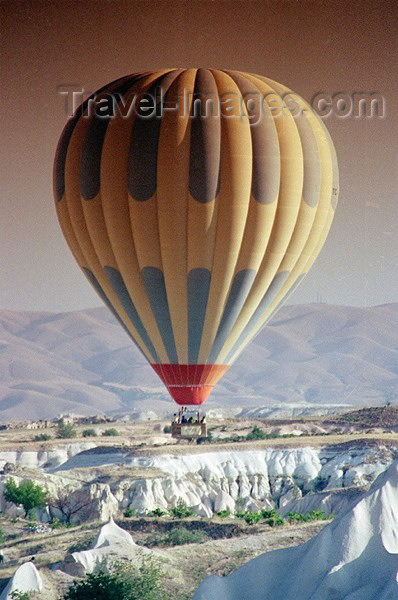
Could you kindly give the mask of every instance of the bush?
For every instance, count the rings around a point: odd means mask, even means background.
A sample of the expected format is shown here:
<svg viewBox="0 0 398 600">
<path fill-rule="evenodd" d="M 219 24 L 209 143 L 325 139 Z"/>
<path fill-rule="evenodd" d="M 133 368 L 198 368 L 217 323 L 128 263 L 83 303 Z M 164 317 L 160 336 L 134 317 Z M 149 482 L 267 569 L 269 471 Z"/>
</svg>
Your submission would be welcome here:
<svg viewBox="0 0 398 600">
<path fill-rule="evenodd" d="M 192 543 L 199 543 L 204 541 L 207 537 L 203 532 L 197 531 L 191 531 L 185 528 L 176 528 L 171 530 L 168 534 L 165 539 L 165 543 L 172 546 L 181 545 Z"/>
<path fill-rule="evenodd" d="M 317 520 L 327 520 L 332 518 L 335 516 L 332 514 L 327 514 L 322 511 L 318 510 L 314 510 L 309 512 L 306 516 L 308 521 Z"/>
<path fill-rule="evenodd" d="M 103 571 L 89 574 L 82 580 L 74 581 L 65 594 L 62 600 L 108 600 L 115 597 L 119 600 L 167 600 L 167 596 L 160 583 L 162 574 L 158 566 L 150 559 L 144 559 L 140 567 L 136 568 L 133 564 L 129 563 L 124 564 L 120 563 L 115 563 L 108 574 Z"/>
<path fill-rule="evenodd" d="M 29 592 L 22 592 L 18 590 L 15 590 L 11 592 L 11 599 L 14 600 L 30 600 L 30 596 L 31 597 Z"/>
<path fill-rule="evenodd" d="M 263 519 L 267 519 L 271 518 L 275 516 L 279 516 L 279 513 L 275 510 L 277 509 L 263 509 L 260 511 Z"/>
<path fill-rule="evenodd" d="M 77 437 L 77 433 L 75 428 L 74 428 L 73 424 L 67 423 L 63 423 L 62 421 L 58 424 L 57 431 L 57 437 L 63 439 L 68 439 Z"/>
<path fill-rule="evenodd" d="M 167 425 L 163 427 L 163 433 L 165 433 L 170 434 L 172 430 L 171 425 Z"/>
<path fill-rule="evenodd" d="M 53 518 L 50 523 L 51 528 L 53 529 L 57 529 L 66 528 L 70 526 L 70 523 L 61 521 L 59 518 Z"/>
<path fill-rule="evenodd" d="M 34 441 L 39 441 L 37 442 L 43 441 L 47 441 L 53 438 L 52 437 L 52 436 L 46 433 L 41 433 L 43 434 L 39 434 L 34 437 Z"/>
<path fill-rule="evenodd" d="M 260 521 L 262 517 L 261 512 L 259 512 L 245 511 L 243 519 L 244 517 L 245 522 L 251 525 L 252 525 L 259 522 Z"/>
<path fill-rule="evenodd" d="M 284 525 L 285 521 L 284 520 L 275 509 L 262 509 L 260 513 L 262 518 L 265 519 L 265 522 L 272 527 L 276 526 L 280 526 Z"/>
<path fill-rule="evenodd" d="M 176 506 L 171 509 L 171 514 L 176 518 L 185 518 L 193 515 L 194 511 L 190 508 L 187 505 L 182 499 L 179 499 Z"/>
<path fill-rule="evenodd" d="M 44 508 L 48 500 L 47 493 L 45 489 L 41 485 L 33 483 L 31 480 L 24 480 L 18 486 L 13 478 L 6 481 L 4 491 L 4 497 L 6 501 L 11 502 L 24 508 L 25 512 L 25 519 L 31 510 L 38 508 Z"/>
<path fill-rule="evenodd" d="M 231 512 L 229 508 L 222 510 L 217 512 L 217 515 L 222 518 L 226 518 L 230 516 L 231 516 Z"/>
<path fill-rule="evenodd" d="M 267 439 L 267 434 L 256 425 L 255 425 L 252 430 L 246 437 L 247 440 L 258 440 Z"/>
<path fill-rule="evenodd" d="M 158 508 L 154 509 L 151 514 L 152 516 L 161 517 L 167 515 L 167 511 L 163 511 L 162 509 Z"/>
<path fill-rule="evenodd" d="M 288 512 L 285 516 L 289 523 L 300 522 L 306 522 L 307 520 L 306 516 L 304 514 L 296 512 Z"/>
<path fill-rule="evenodd" d="M 132 508 L 128 508 L 123 512 L 124 517 L 128 518 L 132 517 L 136 515 L 136 509 Z"/>
<path fill-rule="evenodd" d="M 0 545 L 2 545 L 4 543 L 5 539 L 5 534 L 4 530 L 0 527 Z"/>
<path fill-rule="evenodd" d="M 204 533 L 199 531 L 191 531 L 183 527 L 179 527 L 172 530 L 166 535 L 162 535 L 158 533 L 154 533 L 146 539 L 145 544 L 147 546 L 160 546 L 162 545 L 175 546 L 193 543 L 200 543 L 207 540 L 208 536 Z"/>
<path fill-rule="evenodd" d="M 276 515 L 266 520 L 266 523 L 272 527 L 277 526 L 283 526 L 284 524 L 284 519 L 278 515 L 276 517 Z"/>
<path fill-rule="evenodd" d="M 313 510 L 306 514 L 295 512 L 289 512 L 286 514 L 286 518 L 290 523 L 295 522 L 307 522 L 317 520 L 327 520 L 335 518 L 333 514 L 327 514 L 322 511 L 318 510 Z"/>
<path fill-rule="evenodd" d="M 82 431 L 82 436 L 85 437 L 97 437 L 97 431 L 94 429 L 86 429 Z"/>
<path fill-rule="evenodd" d="M 104 431 L 103 431 L 102 435 L 105 436 L 118 436 L 119 434 L 118 430 L 114 429 L 116 428 L 111 428 Z"/>
</svg>

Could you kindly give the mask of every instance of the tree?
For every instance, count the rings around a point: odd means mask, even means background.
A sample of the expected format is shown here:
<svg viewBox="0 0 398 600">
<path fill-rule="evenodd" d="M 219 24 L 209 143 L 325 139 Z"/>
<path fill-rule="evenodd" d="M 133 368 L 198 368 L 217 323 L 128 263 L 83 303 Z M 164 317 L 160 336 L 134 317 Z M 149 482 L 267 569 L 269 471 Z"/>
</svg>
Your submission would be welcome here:
<svg viewBox="0 0 398 600">
<path fill-rule="evenodd" d="M 140 567 L 138 568 L 131 564 L 114 563 L 111 567 L 109 573 L 102 570 L 95 573 L 88 574 L 83 580 L 77 581 L 75 580 L 64 595 L 63 600 L 87 600 L 90 598 L 97 600 L 108 600 L 115 598 L 118 600 L 167 600 L 166 592 L 162 589 L 160 582 L 162 574 L 158 566 L 150 559 L 144 559 Z"/>
<path fill-rule="evenodd" d="M 71 521 L 72 517 L 76 515 L 80 512 L 85 508 L 91 505 L 92 500 L 87 498 L 80 499 L 75 495 L 73 494 L 73 490 L 69 489 L 65 489 L 63 492 L 59 493 L 57 497 L 50 500 L 50 506 L 55 509 L 59 510 L 63 517 L 65 522 L 69 524 Z"/>
<path fill-rule="evenodd" d="M 57 433 L 57 437 L 62 439 L 66 439 L 73 438 L 77 436 L 76 430 L 73 425 L 74 424 L 69 423 L 65 423 L 61 421 L 58 425 Z"/>
<path fill-rule="evenodd" d="M 22 506 L 25 511 L 25 518 L 27 517 L 30 510 L 37 508 L 43 508 L 46 506 L 48 499 L 46 490 L 40 485 L 35 483 L 30 480 L 24 480 L 18 486 L 15 481 L 13 478 L 7 480 L 5 484 L 4 497 L 6 501 Z"/>
</svg>

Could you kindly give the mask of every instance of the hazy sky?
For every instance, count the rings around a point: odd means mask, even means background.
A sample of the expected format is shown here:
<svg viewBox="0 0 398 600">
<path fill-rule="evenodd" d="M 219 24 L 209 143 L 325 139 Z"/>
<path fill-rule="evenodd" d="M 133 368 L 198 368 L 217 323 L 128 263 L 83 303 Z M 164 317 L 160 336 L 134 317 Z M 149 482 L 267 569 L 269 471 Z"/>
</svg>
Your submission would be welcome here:
<svg viewBox="0 0 398 600">
<path fill-rule="evenodd" d="M 398 3 L 389 0 L 329 1 L 283 0 L 267 1 L 147 0 L 137 1 L 47 0 L 1 1 L 1 136 L 0 307 L 33 310 L 69 310 L 100 305 L 99 300 L 76 265 L 59 229 L 52 198 L 52 161 L 57 141 L 66 120 L 64 98 L 57 93 L 57 85 L 77 84 L 92 92 L 111 80 L 136 71 L 169 67 L 208 67 L 237 69 L 265 75 L 287 85 L 308 100 L 320 91 L 330 93 L 378 92 L 385 97 L 386 111 L 384 118 L 328 117 L 325 121 L 335 143 L 340 167 L 340 200 L 334 223 L 326 245 L 312 270 L 290 301 L 296 303 L 316 301 L 318 292 L 328 303 L 374 305 L 398 300 L 397 260 L 398 254 L 397 160 L 396 143 L 398 131 L 397 99 L 398 41 Z"/>
</svg>

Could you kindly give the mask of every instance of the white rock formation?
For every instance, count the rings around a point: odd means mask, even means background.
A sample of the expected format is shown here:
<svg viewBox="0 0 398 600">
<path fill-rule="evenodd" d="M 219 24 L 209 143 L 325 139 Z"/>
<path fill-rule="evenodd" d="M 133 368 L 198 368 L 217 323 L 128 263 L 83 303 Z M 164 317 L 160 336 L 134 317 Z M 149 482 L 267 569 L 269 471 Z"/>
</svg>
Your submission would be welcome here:
<svg viewBox="0 0 398 600">
<path fill-rule="evenodd" d="M 93 572 L 102 565 L 106 565 L 108 561 L 123 557 L 136 562 L 140 563 L 142 555 L 149 552 L 147 549 L 137 546 L 129 533 L 121 528 L 111 519 L 108 523 L 103 526 L 93 544 L 91 549 L 73 553 L 67 556 L 60 569 L 72 575 L 79 576 Z"/>
<path fill-rule="evenodd" d="M 12 592 L 41 592 L 43 588 L 43 583 L 40 575 L 33 562 L 28 562 L 23 564 L 17 569 L 0 596 L 0 600 L 11 600 L 12 596 Z"/>
<path fill-rule="evenodd" d="M 398 447 L 363 447 L 354 444 L 338 448 L 271 448 L 264 450 L 221 452 L 210 451 L 186 455 L 167 454 L 151 457 L 132 456 L 125 450 L 97 451 L 82 444 L 78 453 L 78 444 L 70 444 L 63 455 L 59 451 L 52 456 L 51 463 L 59 466 L 45 467 L 50 457 L 30 456 L 30 463 L 25 456 L 18 456 L 20 464 L 43 464 L 33 478 L 47 488 L 52 498 L 70 491 L 70 498 L 87 506 L 72 517 L 75 523 L 88 519 L 99 519 L 105 522 L 119 511 L 131 506 L 139 513 L 151 512 L 157 508 L 168 510 L 176 505 L 179 499 L 183 500 L 200 516 L 208 517 L 221 510 L 220 506 L 236 509 L 237 498 L 242 499 L 238 507 L 256 510 L 261 507 L 276 507 L 285 512 L 296 510 L 303 512 L 319 508 L 327 512 L 336 512 L 347 505 L 346 499 L 339 494 L 343 488 L 368 488 L 370 484 L 398 455 Z M 5 502 L 2 492 L 5 480 L 12 476 L 18 481 L 33 475 L 17 471 L 0 475 L 0 510 L 11 516 L 18 514 L 21 510 Z M 112 475 L 103 481 L 97 482 L 96 467 L 115 465 Z M 63 517 L 54 508 L 39 513 L 40 520 L 47 521 L 52 517 Z M 128 476 L 128 467 L 143 475 Z M 322 491 L 322 495 L 307 495 L 314 490 Z"/>
<path fill-rule="evenodd" d="M 28 450 L 14 451 L 0 451 L 0 469 L 3 469 L 5 463 L 10 463 L 21 467 L 35 469 L 51 467 L 55 468 L 64 463 L 76 455 L 82 452 L 95 447 L 97 444 L 90 442 L 74 442 L 70 443 L 65 443 L 59 446 L 50 449 L 46 449 L 35 451 Z"/>
<path fill-rule="evenodd" d="M 351 508 L 340 515 L 314 538 L 305 544 L 295 547 L 266 553 L 249 562 L 226 577 L 211 576 L 204 580 L 192 600 L 394 600 L 398 599 L 398 461 L 396 461 Z"/>
</svg>

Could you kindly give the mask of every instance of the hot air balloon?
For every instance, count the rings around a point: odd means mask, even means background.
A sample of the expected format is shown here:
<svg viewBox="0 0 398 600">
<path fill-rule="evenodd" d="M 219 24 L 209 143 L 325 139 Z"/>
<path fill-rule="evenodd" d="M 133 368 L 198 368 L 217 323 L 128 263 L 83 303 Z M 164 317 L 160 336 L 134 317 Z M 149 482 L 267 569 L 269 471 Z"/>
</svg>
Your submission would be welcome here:
<svg viewBox="0 0 398 600">
<path fill-rule="evenodd" d="M 325 241 L 334 216 L 338 192 L 338 171 L 334 148 L 326 127 L 305 100 L 284 86 L 263 76 L 229 70 L 201 69 L 170 69 L 129 75 L 108 84 L 83 103 L 65 127 L 58 144 L 54 172 L 55 203 L 62 231 L 74 256 L 90 283 L 152 366 L 178 405 L 200 405 L 252 338 L 259 332 L 312 266 Z"/>
</svg>

